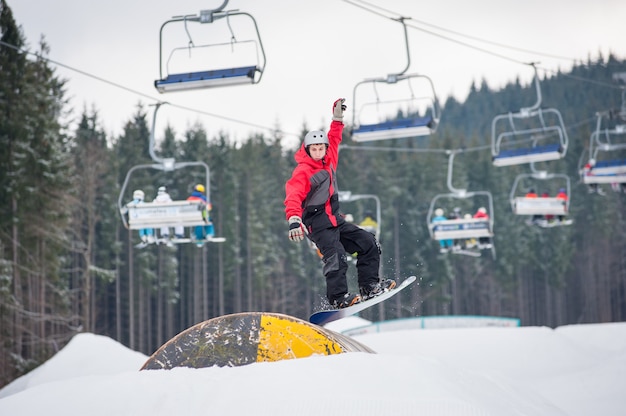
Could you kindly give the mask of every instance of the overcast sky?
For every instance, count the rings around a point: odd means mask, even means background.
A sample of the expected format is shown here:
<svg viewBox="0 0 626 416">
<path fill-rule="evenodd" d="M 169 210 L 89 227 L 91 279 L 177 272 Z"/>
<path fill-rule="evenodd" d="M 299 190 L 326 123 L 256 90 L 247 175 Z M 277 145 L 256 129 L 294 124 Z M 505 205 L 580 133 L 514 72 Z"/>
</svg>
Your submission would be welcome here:
<svg viewBox="0 0 626 416">
<path fill-rule="evenodd" d="M 223 0 L 145 0 L 94 2 L 79 0 L 7 0 L 32 50 L 43 34 L 51 49 L 49 59 L 131 90 L 126 90 L 60 66 L 57 74 L 68 80 L 69 97 L 78 117 L 84 106 L 97 108 L 106 133 L 118 135 L 135 110 L 136 103 L 152 104 L 161 99 L 177 105 L 161 107 L 157 124 L 157 139 L 168 122 L 174 125 L 180 134 L 190 124 L 200 121 L 213 137 L 221 130 L 236 139 L 244 139 L 252 132 L 268 133 L 278 125 L 284 133 L 287 145 L 295 143 L 302 127 L 326 128 L 330 120 L 330 106 L 335 98 L 346 97 L 350 108 L 354 86 L 365 78 L 380 77 L 402 70 L 406 64 L 402 25 L 357 6 L 367 4 L 356 0 L 269 0 L 263 1 L 231 0 L 226 8 L 249 13 L 256 19 L 267 58 L 265 71 L 260 84 L 164 94 L 159 94 L 152 85 L 159 76 L 159 28 L 174 15 L 197 14 L 202 10 L 218 8 Z M 409 0 L 370 0 L 370 4 L 381 5 L 398 15 L 411 18 L 409 32 L 411 63 L 408 72 L 424 74 L 431 78 L 441 102 L 451 95 L 464 101 L 472 82 L 486 79 L 491 88 L 498 88 L 518 77 L 525 83 L 532 79 L 533 71 L 525 62 L 539 62 L 540 72 L 567 69 L 575 62 L 611 52 L 621 59 L 626 59 L 626 2 L 622 0 L 537 0 L 515 1 L 489 0 L 443 0 L 438 2 Z M 237 40 L 246 34 L 244 17 L 231 21 Z M 231 38 L 223 19 L 211 25 L 211 30 L 224 31 L 225 40 Z M 204 115 L 178 106 L 214 115 Z"/>
</svg>

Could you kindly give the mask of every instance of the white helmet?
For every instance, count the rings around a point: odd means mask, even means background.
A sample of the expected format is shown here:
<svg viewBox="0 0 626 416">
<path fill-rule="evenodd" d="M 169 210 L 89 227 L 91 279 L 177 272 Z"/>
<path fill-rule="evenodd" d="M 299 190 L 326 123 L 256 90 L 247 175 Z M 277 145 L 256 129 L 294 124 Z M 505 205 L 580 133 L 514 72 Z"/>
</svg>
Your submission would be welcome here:
<svg viewBox="0 0 626 416">
<path fill-rule="evenodd" d="M 439 208 L 438 207 L 435 211 L 435 215 L 438 216 L 443 216 L 444 212 L 443 209 Z"/>
<path fill-rule="evenodd" d="M 315 130 L 308 132 L 305 136 L 304 140 L 304 144 L 305 148 L 313 144 L 324 144 L 329 145 L 329 141 L 327 137 L 326 133 L 320 130 Z"/>
<path fill-rule="evenodd" d="M 141 190 L 135 190 L 133 193 L 133 199 L 143 200 L 145 196 L 144 192 Z"/>
<path fill-rule="evenodd" d="M 162 186 L 158 188 L 158 190 L 157 194 L 160 195 L 166 193 L 166 187 L 164 186 Z"/>
</svg>

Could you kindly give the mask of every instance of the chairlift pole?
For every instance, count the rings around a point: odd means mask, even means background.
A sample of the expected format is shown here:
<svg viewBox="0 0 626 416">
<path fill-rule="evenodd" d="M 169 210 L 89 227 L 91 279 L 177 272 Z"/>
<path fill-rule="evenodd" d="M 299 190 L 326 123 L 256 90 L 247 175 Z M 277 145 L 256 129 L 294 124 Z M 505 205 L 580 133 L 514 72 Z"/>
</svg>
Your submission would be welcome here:
<svg viewBox="0 0 626 416">
<path fill-rule="evenodd" d="M 532 112 L 539 109 L 541 105 L 542 99 L 540 84 L 536 63 L 529 63 L 533 67 L 534 73 L 534 82 L 537 96 L 537 100 L 533 106 L 521 109 L 521 112 L 530 114 Z"/>
<path fill-rule="evenodd" d="M 461 195 L 465 195 L 467 191 L 466 189 L 458 189 L 453 187 L 452 182 L 453 170 L 454 158 L 456 154 L 461 151 L 448 151 L 449 158 L 448 160 L 448 164 L 447 185 L 449 190 L 453 193 Z"/>
<path fill-rule="evenodd" d="M 158 157 L 155 152 L 156 142 L 155 138 L 156 124 L 157 113 L 161 105 L 169 103 L 165 102 L 159 102 L 155 104 L 155 111 L 154 109 L 152 124 L 149 139 L 149 152 L 151 159 L 157 163 L 165 164 L 165 159 Z"/>
<path fill-rule="evenodd" d="M 404 36 L 405 42 L 405 47 L 407 58 L 407 62 L 405 68 L 401 72 L 389 74 L 387 77 L 387 83 L 394 83 L 398 81 L 398 77 L 406 73 L 410 66 L 411 62 L 409 45 L 407 25 L 406 26 L 405 20 L 411 18 L 401 17 L 397 19 L 391 19 L 397 21 L 401 23 L 403 27 Z"/>
</svg>

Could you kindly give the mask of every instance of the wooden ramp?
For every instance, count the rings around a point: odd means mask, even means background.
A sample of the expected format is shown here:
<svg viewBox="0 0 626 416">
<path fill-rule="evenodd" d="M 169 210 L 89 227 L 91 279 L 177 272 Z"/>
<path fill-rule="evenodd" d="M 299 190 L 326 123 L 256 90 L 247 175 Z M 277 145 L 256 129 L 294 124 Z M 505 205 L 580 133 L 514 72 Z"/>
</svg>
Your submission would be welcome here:
<svg viewBox="0 0 626 416">
<path fill-rule="evenodd" d="M 351 352 L 362 352 L 375 353 L 370 348 L 346 336 L 334 332 L 300 319 L 277 313 L 247 312 L 218 317 L 197 324 L 178 334 L 158 349 L 146 362 L 141 369 L 171 369 L 177 367 L 201 368 L 215 366 L 241 366 L 257 362 L 269 362 L 308 357 L 314 355 L 330 355 Z"/>
</svg>

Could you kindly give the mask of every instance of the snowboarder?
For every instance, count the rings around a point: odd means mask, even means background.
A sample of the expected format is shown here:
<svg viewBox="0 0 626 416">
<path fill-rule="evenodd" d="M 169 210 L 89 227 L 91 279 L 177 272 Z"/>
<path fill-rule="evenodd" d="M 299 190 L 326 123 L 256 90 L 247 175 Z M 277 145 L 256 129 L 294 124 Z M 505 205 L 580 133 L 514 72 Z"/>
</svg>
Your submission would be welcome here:
<svg viewBox="0 0 626 416">
<path fill-rule="evenodd" d="M 390 279 L 380 279 L 378 275 L 380 262 L 380 247 L 374 235 L 347 221 L 341 216 L 336 185 L 336 173 L 338 158 L 338 147 L 342 140 L 343 122 L 343 113 L 346 108 L 345 99 L 341 98 L 333 102 L 333 116 L 328 135 L 320 130 L 314 130 L 307 133 L 301 146 L 295 155 L 297 165 L 286 185 L 285 211 L 289 226 L 288 237 L 291 241 L 298 242 L 303 240 L 306 233 L 319 249 L 323 257 L 323 273 L 326 279 L 328 301 L 333 308 L 345 308 L 395 288 L 396 282 Z M 360 294 L 349 294 L 346 273 L 348 266 L 345 253 L 358 253 L 356 266 Z"/>
</svg>

